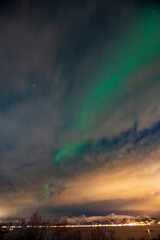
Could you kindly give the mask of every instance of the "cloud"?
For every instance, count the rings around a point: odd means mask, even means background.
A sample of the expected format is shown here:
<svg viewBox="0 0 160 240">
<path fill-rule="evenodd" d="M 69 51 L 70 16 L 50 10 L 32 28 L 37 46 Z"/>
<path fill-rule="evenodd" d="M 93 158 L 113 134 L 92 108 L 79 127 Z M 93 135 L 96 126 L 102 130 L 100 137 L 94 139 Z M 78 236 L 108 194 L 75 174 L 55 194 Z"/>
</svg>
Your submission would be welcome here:
<svg viewBox="0 0 160 240">
<path fill-rule="evenodd" d="M 119 5 L 118 1 L 102 1 L 68 2 L 67 4 L 62 1 L 53 3 L 37 1 L 28 3 L 24 0 L 22 6 L 19 2 L 11 9 L 8 4 L 4 6 L 0 20 L 0 27 L 1 33 L 0 46 L 0 129 L 0 201 L 3 206 L 0 217 L 15 215 L 27 216 L 37 209 L 44 214 L 52 212 L 58 215 L 62 214 L 61 207 L 69 215 L 88 212 L 88 214 L 94 213 L 94 206 L 97 206 L 97 212 L 110 211 L 124 212 L 131 211 L 156 211 L 159 207 L 159 136 L 160 132 L 159 121 L 160 117 L 159 98 L 159 53 L 147 64 L 143 64 L 124 79 L 122 78 L 98 108 L 90 109 L 86 107 L 86 124 L 80 125 L 85 106 L 90 106 L 87 101 L 95 88 L 101 86 L 104 78 L 108 84 L 109 72 L 113 76 L 121 71 L 125 58 L 127 38 L 133 41 L 128 30 L 138 22 L 137 7 L 143 16 L 144 10 L 135 2 Z M 55 161 L 57 153 L 63 153 L 62 161 Z M 132 59 L 128 53 L 127 59 Z M 101 102 L 96 95 L 96 101 Z M 123 25 L 127 22 L 126 29 Z M 48 186 L 46 192 L 44 186 Z"/>
</svg>

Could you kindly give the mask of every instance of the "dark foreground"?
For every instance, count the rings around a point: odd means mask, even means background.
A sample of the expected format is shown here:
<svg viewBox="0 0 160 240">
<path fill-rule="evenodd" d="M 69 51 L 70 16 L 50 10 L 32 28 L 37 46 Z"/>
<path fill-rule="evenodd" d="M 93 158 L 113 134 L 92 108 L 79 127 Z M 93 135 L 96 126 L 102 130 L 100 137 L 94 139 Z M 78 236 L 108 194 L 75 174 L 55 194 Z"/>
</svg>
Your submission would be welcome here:
<svg viewBox="0 0 160 240">
<path fill-rule="evenodd" d="M 104 227 L 98 228 L 40 228 L 42 229 L 36 228 L 32 228 L 16 229 L 12 231 L 9 231 L 5 233 L 0 232 L 0 240 L 142 240 L 155 239 L 160 240 L 160 225 L 154 225 L 147 227 L 148 226 L 140 227 L 142 226 L 136 227 L 112 227 L 108 228 Z"/>
</svg>

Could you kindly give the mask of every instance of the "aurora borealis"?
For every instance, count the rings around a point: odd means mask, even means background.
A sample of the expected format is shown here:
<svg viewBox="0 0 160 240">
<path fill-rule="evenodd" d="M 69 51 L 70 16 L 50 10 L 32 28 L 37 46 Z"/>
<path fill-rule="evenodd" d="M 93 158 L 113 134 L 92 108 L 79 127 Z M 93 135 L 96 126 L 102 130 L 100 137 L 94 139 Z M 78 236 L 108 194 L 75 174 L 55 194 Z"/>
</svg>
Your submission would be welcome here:
<svg viewBox="0 0 160 240">
<path fill-rule="evenodd" d="M 28 216 L 36 211 L 45 216 L 52 216 L 105 215 L 112 212 L 126 214 L 159 214 L 160 202 L 160 108 L 160 5 L 158 1 L 126 0 L 99 1 L 95 0 L 75 1 L 26 0 L 13 2 L 8 0 L 1 3 L 0 8 L 0 125 L 0 218 Z"/>
<path fill-rule="evenodd" d="M 83 103 L 82 109 L 80 112 L 77 125 L 78 127 L 77 131 L 84 129 L 84 135 L 86 135 L 87 129 L 91 128 L 93 120 L 97 114 L 97 113 L 101 113 L 102 106 L 104 112 L 108 107 L 108 102 L 116 100 L 117 88 L 123 88 L 124 90 L 127 81 L 132 74 L 139 71 L 143 67 L 147 67 L 149 63 L 155 60 L 157 56 L 160 51 L 160 36 L 159 32 L 160 24 L 160 16 L 152 12 L 146 15 L 143 20 L 140 19 L 136 25 L 131 26 L 131 30 L 128 30 L 128 32 L 133 34 L 133 39 L 128 38 L 124 39 L 123 48 L 119 50 L 122 54 L 121 62 L 116 63 L 111 56 L 111 64 L 106 64 L 104 70 L 102 70 L 103 74 L 100 74 L 100 80 L 97 75 L 98 80 L 96 85 L 87 94 Z M 70 155 L 75 155 L 83 145 L 79 143 L 76 145 L 73 144 L 64 148 L 61 152 L 57 154 L 56 159 L 59 162 L 64 156 L 70 158 Z M 143 18 L 142 14 L 140 18 Z M 83 137 L 83 131 L 82 133 L 82 139 Z"/>
</svg>

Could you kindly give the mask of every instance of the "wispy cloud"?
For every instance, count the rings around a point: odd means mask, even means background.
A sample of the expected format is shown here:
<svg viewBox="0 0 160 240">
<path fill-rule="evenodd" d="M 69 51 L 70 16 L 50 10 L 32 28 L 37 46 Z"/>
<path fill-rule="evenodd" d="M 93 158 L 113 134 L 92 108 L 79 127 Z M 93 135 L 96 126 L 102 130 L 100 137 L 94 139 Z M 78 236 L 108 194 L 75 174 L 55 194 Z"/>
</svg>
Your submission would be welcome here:
<svg viewBox="0 0 160 240">
<path fill-rule="evenodd" d="M 113 211 L 122 212 L 155 211 L 159 209 L 159 173 L 160 169 L 159 160 L 160 110 L 159 53 L 159 21 L 159 6 L 153 4 L 158 11 L 153 12 L 153 6 L 149 4 L 143 5 L 136 1 L 129 3 L 114 1 L 91 1 L 71 2 L 57 1 L 53 3 L 37 1 L 23 1 L 23 4 L 18 3 L 12 7 L 6 4 L 1 10 L 0 25 L 1 36 L 0 41 L 0 148 L 0 202 L 3 207 L 0 211 L 0 216 L 28 215 L 37 210 L 43 213 L 63 214 L 61 208 L 69 215 L 73 215 L 85 213 L 95 213 L 95 205 L 100 213 Z M 125 67 L 134 64 L 133 70 L 129 75 Z M 128 43 L 132 43 L 133 54 L 130 53 Z M 142 28 L 140 35 L 135 35 Z M 145 19 L 151 24 L 147 26 Z M 151 26 L 155 21 L 157 25 Z"/>
</svg>

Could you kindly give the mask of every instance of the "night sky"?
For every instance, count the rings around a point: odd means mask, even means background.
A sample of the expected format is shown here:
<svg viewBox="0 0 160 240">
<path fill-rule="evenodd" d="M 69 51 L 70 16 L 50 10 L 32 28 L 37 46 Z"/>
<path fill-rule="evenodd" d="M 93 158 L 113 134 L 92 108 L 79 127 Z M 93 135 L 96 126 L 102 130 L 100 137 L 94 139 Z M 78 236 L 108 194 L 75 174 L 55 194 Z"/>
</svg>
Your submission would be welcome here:
<svg viewBox="0 0 160 240">
<path fill-rule="evenodd" d="M 159 1 L 150 0 L 72 0 L 27 0 L 13 1 L 3 0 L 0 4 L 0 218 L 29 216 L 37 210 L 42 216 L 53 216 L 104 215 L 114 212 L 118 214 L 158 214 L 160 207 L 160 5 Z"/>
</svg>

